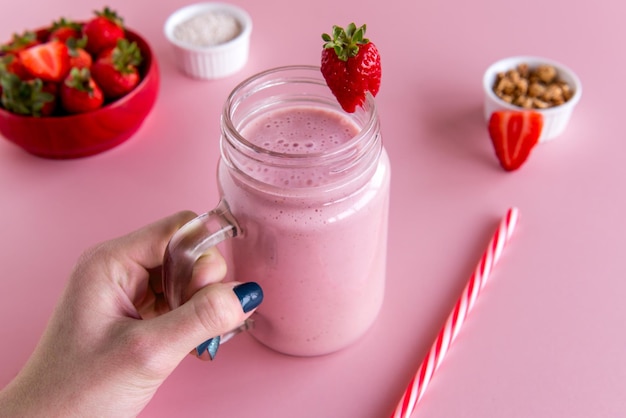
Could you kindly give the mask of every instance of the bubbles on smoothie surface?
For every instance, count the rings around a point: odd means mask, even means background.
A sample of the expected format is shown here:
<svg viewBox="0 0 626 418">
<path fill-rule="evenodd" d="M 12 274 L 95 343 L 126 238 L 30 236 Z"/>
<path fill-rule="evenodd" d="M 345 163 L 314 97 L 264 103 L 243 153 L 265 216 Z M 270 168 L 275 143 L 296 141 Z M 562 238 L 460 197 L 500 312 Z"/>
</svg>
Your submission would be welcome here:
<svg viewBox="0 0 626 418">
<path fill-rule="evenodd" d="M 252 143 L 270 151 L 286 154 L 309 154 L 329 150 L 350 140 L 358 133 L 359 129 L 351 120 L 337 113 L 322 109 L 298 107 L 294 108 L 282 109 L 267 113 L 257 118 L 244 128 L 242 134 Z"/>
<path fill-rule="evenodd" d="M 349 141 L 359 133 L 359 127 L 353 121 L 344 115 L 325 109 L 310 107 L 293 107 L 286 109 L 280 109 L 268 112 L 249 122 L 241 131 L 242 135 L 250 142 L 269 151 L 280 153 L 286 155 L 303 155 L 328 151 Z M 309 168 L 275 169 L 253 163 L 247 163 L 246 168 L 249 175 L 266 183 L 287 188 L 304 188 L 322 185 L 327 182 L 326 174 L 322 170 Z"/>
</svg>

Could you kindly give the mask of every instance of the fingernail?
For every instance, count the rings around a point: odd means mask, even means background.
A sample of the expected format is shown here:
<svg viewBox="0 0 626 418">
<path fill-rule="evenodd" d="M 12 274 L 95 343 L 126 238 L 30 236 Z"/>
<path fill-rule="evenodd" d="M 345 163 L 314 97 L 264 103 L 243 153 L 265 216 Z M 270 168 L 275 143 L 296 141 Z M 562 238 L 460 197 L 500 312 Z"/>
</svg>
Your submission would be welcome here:
<svg viewBox="0 0 626 418">
<path fill-rule="evenodd" d="M 243 309 L 244 313 L 248 312 L 259 306 L 263 299 L 263 292 L 261 287 L 257 283 L 253 282 L 248 282 L 235 286 L 233 289 L 239 300 Z"/>
<path fill-rule="evenodd" d="M 220 336 L 216 336 L 216 337 L 209 339 L 196 347 L 196 351 L 199 358 L 205 351 L 209 354 L 209 356 L 212 361 L 215 357 L 220 344 Z"/>
</svg>

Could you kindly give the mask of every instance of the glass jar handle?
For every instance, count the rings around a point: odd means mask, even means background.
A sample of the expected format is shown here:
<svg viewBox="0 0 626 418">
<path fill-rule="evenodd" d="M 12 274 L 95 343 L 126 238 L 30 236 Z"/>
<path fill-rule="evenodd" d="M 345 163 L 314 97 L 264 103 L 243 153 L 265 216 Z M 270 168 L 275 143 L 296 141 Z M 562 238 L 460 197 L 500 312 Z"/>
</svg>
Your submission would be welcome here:
<svg viewBox="0 0 626 418">
<path fill-rule="evenodd" d="M 184 293 L 191 279 L 194 264 L 208 249 L 229 238 L 235 237 L 240 233 L 240 229 L 235 219 L 230 212 L 227 203 L 222 199 L 216 208 L 191 220 L 181 227 L 171 238 L 166 248 L 163 263 L 163 289 L 165 298 L 171 310 L 183 304 L 186 300 Z"/>
<path fill-rule="evenodd" d="M 170 309 L 174 309 L 186 302 L 185 294 L 192 277 L 193 268 L 197 260 L 212 247 L 229 238 L 233 238 L 241 234 L 241 229 L 231 213 L 226 202 L 223 198 L 214 209 L 191 220 L 181 227 L 171 238 L 166 248 L 163 261 L 162 276 L 164 295 Z M 221 342 L 224 342 L 237 333 L 250 328 L 252 324 L 251 319 L 234 330 L 222 336 Z M 201 353 L 197 353 L 198 357 L 203 357 Z"/>
<path fill-rule="evenodd" d="M 173 234 L 167 246 L 163 258 L 163 293 L 170 309 L 174 309 L 185 303 L 185 291 L 191 280 L 194 264 L 212 247 L 229 238 L 233 238 L 242 234 L 237 221 L 230 211 L 226 202 L 223 198 L 214 209 L 199 216 L 189 221 Z M 227 341 L 235 335 L 252 327 L 254 323 L 252 318 L 248 318 L 244 323 L 224 335 L 215 337 L 211 340 L 218 345 Z M 201 350 L 197 350 L 196 355 L 201 358 L 207 357 Z"/>
</svg>

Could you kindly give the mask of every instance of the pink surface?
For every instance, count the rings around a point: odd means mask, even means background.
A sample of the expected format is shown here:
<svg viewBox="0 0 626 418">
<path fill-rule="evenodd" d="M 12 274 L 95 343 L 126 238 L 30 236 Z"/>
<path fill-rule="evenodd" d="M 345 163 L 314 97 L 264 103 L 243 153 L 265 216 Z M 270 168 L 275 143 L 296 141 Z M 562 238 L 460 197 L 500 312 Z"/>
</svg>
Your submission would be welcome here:
<svg viewBox="0 0 626 418">
<path fill-rule="evenodd" d="M 213 364 L 187 358 L 158 392 L 142 417 L 266 416 L 279 417 L 388 417 L 464 286 L 497 223 L 508 207 L 519 206 L 521 217 L 517 231 L 415 414 L 421 417 L 617 417 L 626 411 L 625 380 L 626 263 L 622 252 L 626 245 L 624 182 L 626 175 L 621 89 L 626 58 L 624 51 L 626 2 L 606 0 L 568 4 L 555 0 L 454 2 L 365 1 L 357 8 L 349 2 L 273 0 L 236 2 L 247 9 L 254 21 L 250 60 L 241 72 L 226 79 L 204 82 L 187 79 L 176 70 L 161 29 L 168 14 L 183 5 L 184 1 L 112 0 L 106 3 L 124 16 L 128 25 L 150 40 L 161 68 L 161 91 L 152 113 L 134 137 L 115 149 L 93 157 L 69 161 L 54 161 L 35 158 L 5 140 L 0 141 L 0 230 L 2 234 L 0 312 L 0 385 L 6 384 L 20 368 L 35 345 L 74 262 L 84 248 L 181 209 L 206 210 L 218 201 L 215 179 L 221 106 L 230 90 L 246 76 L 277 65 L 318 63 L 322 33 L 335 24 L 368 23 L 368 35 L 377 43 L 383 58 L 383 83 L 378 99 L 384 139 L 392 164 L 392 180 L 387 292 L 380 316 L 366 336 L 349 349 L 319 358 L 291 358 L 268 350 L 247 335 L 227 343 Z M 504 173 L 495 159 L 482 119 L 481 75 L 490 63 L 503 57 L 522 54 L 543 56 L 568 64 L 581 78 L 585 92 L 564 135 L 537 148 L 521 171 Z M 26 28 L 38 27 L 62 15 L 80 20 L 104 4 L 91 0 L 22 0 L 0 15 L 0 40 Z"/>
</svg>

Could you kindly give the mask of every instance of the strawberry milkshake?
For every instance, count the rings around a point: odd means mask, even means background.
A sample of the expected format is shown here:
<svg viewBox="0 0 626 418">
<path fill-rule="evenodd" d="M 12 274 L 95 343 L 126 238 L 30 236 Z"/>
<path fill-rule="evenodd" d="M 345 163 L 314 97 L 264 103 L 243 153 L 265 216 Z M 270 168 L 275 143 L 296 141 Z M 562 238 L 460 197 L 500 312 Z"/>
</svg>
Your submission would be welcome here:
<svg viewBox="0 0 626 418">
<path fill-rule="evenodd" d="M 306 356 L 325 354 L 349 345 L 365 332 L 376 318 L 382 303 L 384 291 L 390 168 L 387 155 L 382 147 L 377 118 L 373 108 L 351 115 L 320 101 L 285 99 L 280 103 L 264 104 L 263 111 L 245 116 L 236 128 L 237 133 L 249 147 L 242 152 L 232 147 L 227 129 L 222 144 L 222 158 L 218 173 L 222 193 L 242 232 L 241 236 L 231 240 L 232 274 L 236 281 L 256 281 L 264 288 L 265 300 L 255 313 L 252 333 L 259 341 L 283 353 Z"/>
<path fill-rule="evenodd" d="M 345 112 L 332 94 L 317 67 L 293 66 L 266 71 L 243 82 L 229 95 L 222 117 L 221 157 L 218 167 L 218 183 L 222 199 L 216 209 L 193 220 L 173 237 L 166 255 L 164 288 L 169 305 L 173 308 L 183 302 L 186 285 L 182 278 L 189 277 L 194 261 L 209 247 L 231 236 L 224 248 L 229 265 L 229 278 L 241 282 L 255 281 L 263 287 L 264 299 L 246 327 L 255 338 L 272 349 L 289 355 L 310 356 L 326 354 L 348 346 L 365 333 L 375 320 L 382 304 L 384 293 L 390 173 L 389 159 L 383 147 L 375 104 L 371 95 L 352 113 Z"/>
</svg>

